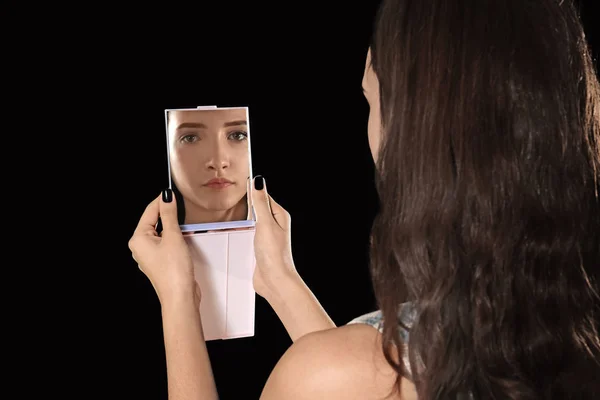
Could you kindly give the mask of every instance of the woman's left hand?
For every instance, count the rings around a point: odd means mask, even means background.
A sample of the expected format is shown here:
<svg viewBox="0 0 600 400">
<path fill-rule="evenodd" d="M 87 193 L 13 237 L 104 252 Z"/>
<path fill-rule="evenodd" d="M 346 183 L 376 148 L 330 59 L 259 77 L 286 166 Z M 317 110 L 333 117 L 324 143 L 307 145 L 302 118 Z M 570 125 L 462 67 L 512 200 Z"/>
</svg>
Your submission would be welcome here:
<svg viewBox="0 0 600 400">
<path fill-rule="evenodd" d="M 177 206 L 175 196 L 167 189 L 163 194 L 150 203 L 141 217 L 138 225 L 129 242 L 129 248 L 140 269 L 149 279 L 158 295 L 160 302 L 164 306 L 166 302 L 172 302 L 186 296 L 194 296 L 195 301 L 199 304 L 200 298 L 199 288 L 195 279 L 193 262 L 187 245 L 180 230 L 177 217 Z M 156 226 L 160 217 L 163 229 L 160 235 L 156 232 Z"/>
</svg>

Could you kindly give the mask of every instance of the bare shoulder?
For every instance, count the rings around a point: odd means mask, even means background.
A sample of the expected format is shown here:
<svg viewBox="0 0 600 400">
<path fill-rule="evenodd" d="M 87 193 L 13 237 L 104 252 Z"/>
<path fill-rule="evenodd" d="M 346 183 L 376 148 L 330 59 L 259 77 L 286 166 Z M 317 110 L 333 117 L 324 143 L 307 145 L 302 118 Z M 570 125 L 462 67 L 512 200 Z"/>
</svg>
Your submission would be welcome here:
<svg viewBox="0 0 600 400">
<path fill-rule="evenodd" d="M 409 381 L 403 378 L 400 393 L 392 392 L 395 381 L 395 372 L 385 359 L 381 347 L 381 334 L 373 327 L 362 324 L 354 324 L 309 334 L 296 341 L 286 352 L 276 366 L 269 378 L 262 393 L 261 400 L 279 399 L 284 400 L 325 399 L 383 399 L 391 393 L 395 395 L 386 398 L 408 400 L 417 399 L 413 384 Z"/>
</svg>

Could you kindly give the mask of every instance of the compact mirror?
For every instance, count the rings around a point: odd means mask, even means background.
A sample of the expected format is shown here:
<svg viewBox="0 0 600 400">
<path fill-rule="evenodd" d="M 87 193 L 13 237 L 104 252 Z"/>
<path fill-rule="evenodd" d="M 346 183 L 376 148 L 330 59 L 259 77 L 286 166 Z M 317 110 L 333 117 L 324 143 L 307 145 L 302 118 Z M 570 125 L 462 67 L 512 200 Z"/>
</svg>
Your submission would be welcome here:
<svg viewBox="0 0 600 400">
<path fill-rule="evenodd" d="M 255 220 L 249 188 L 252 177 L 249 112 L 248 107 L 230 107 L 203 106 L 195 108 L 165 110 L 165 118 L 167 138 L 169 186 L 178 200 L 179 223 L 183 232 L 193 232 L 255 227 Z"/>
</svg>

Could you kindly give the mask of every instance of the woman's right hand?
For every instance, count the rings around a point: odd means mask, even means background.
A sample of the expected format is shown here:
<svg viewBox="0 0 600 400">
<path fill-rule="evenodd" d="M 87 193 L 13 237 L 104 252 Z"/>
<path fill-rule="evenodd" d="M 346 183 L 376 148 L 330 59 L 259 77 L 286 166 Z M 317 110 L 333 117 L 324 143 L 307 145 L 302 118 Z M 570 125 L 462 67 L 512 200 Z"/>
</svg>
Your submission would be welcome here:
<svg viewBox="0 0 600 400">
<path fill-rule="evenodd" d="M 260 175 L 253 178 L 252 201 L 256 215 L 256 228 L 254 241 L 256 264 L 253 280 L 255 292 L 268 300 L 271 294 L 290 280 L 298 278 L 292 255 L 291 244 L 291 218 L 288 212 L 271 198 L 268 193 L 264 178 Z"/>
</svg>

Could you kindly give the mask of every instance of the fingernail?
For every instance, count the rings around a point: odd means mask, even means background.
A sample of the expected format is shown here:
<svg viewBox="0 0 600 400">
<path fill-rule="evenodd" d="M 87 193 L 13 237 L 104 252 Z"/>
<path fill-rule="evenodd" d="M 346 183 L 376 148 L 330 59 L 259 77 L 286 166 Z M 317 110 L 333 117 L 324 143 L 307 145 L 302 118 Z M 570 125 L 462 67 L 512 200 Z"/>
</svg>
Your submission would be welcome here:
<svg viewBox="0 0 600 400">
<path fill-rule="evenodd" d="M 163 202 L 168 203 L 170 203 L 172 200 L 172 190 L 168 188 L 162 191 L 162 198 Z"/>
<path fill-rule="evenodd" d="M 255 178 L 254 185 L 255 189 L 258 190 L 262 190 L 264 186 L 264 179 L 261 175 L 257 175 Z"/>
</svg>

